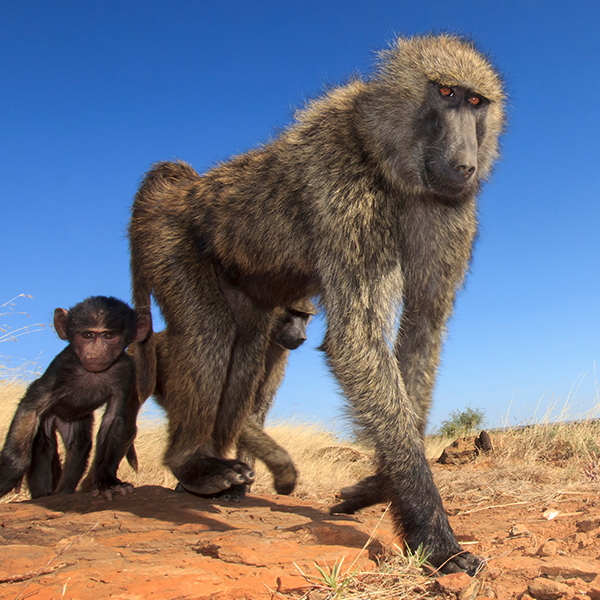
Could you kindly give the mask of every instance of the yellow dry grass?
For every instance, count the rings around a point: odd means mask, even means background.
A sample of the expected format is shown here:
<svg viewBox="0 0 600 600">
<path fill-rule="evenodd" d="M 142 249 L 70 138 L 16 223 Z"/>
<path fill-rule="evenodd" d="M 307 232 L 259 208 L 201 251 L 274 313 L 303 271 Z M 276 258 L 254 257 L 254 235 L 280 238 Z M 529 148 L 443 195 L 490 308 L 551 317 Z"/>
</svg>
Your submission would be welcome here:
<svg viewBox="0 0 600 600">
<path fill-rule="evenodd" d="M 503 498 L 531 498 L 600 484 L 600 424 L 593 413 L 575 422 L 552 421 L 547 414 L 541 422 L 522 427 L 505 429 L 491 432 L 495 448 L 493 455 L 481 457 L 467 469 L 435 469 L 435 479 L 444 498 L 453 501 L 463 501 L 471 505 Z M 340 489 L 373 472 L 372 453 L 366 446 L 343 439 L 319 425 L 296 422 L 276 423 L 266 429 L 270 435 L 291 454 L 299 473 L 299 481 L 294 496 L 331 503 Z M 175 486 L 176 480 L 162 462 L 166 441 L 165 419 L 148 417 L 148 411 L 142 410 L 138 423 L 139 432 L 135 442 L 140 468 L 136 474 L 124 460 L 118 475 L 136 486 L 148 485 Z M 26 383 L 13 379 L 0 380 L 0 439 L 4 439 L 16 407 L 26 388 Z M 260 494 L 272 492 L 271 476 L 262 463 L 255 464 L 256 478 L 253 491 Z M 452 440 L 437 436 L 429 436 L 426 440 L 426 454 L 432 463 Z M 26 489 L 17 494 L 7 494 L 0 502 L 27 498 Z M 101 410 L 95 421 L 100 421 Z M 564 408 L 559 417 L 566 414 Z"/>
</svg>

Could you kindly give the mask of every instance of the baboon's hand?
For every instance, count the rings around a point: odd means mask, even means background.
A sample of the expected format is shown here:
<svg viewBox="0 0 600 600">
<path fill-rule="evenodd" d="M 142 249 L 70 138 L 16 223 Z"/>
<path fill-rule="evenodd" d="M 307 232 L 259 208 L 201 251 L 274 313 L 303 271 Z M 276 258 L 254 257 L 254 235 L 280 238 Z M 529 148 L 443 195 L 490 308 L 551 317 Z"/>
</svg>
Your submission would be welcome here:
<svg viewBox="0 0 600 600">
<path fill-rule="evenodd" d="M 249 486 L 245 484 L 238 484 L 240 485 L 235 485 L 214 495 L 215 498 L 219 498 L 227 502 L 234 503 L 239 503 L 244 500 L 249 489 Z"/>
<path fill-rule="evenodd" d="M 352 515 L 358 510 L 355 506 L 353 502 L 345 500 L 337 504 L 330 507 L 329 510 L 330 514 L 334 515 L 335 514 L 345 514 Z"/>
<path fill-rule="evenodd" d="M 279 494 L 288 495 L 292 493 L 295 488 L 297 479 L 297 473 L 293 464 L 290 459 L 289 461 L 272 469 L 273 479 L 273 484 L 277 493 Z"/>
<path fill-rule="evenodd" d="M 361 509 L 379 503 L 386 501 L 383 484 L 378 475 L 365 477 L 354 485 L 343 488 L 339 494 L 343 501 L 329 508 L 331 514 L 352 514 Z"/>
</svg>

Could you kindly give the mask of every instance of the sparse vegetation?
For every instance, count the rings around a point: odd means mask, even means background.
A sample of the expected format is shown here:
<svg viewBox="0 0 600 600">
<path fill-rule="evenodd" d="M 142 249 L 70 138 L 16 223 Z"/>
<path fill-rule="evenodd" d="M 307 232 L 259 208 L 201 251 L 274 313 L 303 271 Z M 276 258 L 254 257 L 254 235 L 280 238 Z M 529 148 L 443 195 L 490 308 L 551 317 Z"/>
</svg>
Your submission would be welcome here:
<svg viewBox="0 0 600 600">
<path fill-rule="evenodd" d="M 454 438 L 470 434 L 482 428 L 485 422 L 484 410 L 467 406 L 463 411 L 452 411 L 447 419 L 441 422 L 438 432 L 441 436 Z"/>
<path fill-rule="evenodd" d="M 8 320 L 18 316 L 30 317 L 26 312 L 15 310 L 16 304 L 15 300 L 19 298 L 31 298 L 31 296 L 24 294 L 20 294 L 0 305 L 0 317 L 4 320 L 0 325 L 0 343 L 15 340 L 21 336 L 38 331 L 44 328 L 44 324 L 40 323 L 36 323 L 15 328 L 7 324 Z"/>
<path fill-rule="evenodd" d="M 346 597 L 346 593 L 352 584 L 358 572 L 358 568 L 354 569 L 351 573 L 349 569 L 343 570 L 344 558 L 337 562 L 331 567 L 326 565 L 322 566 L 314 562 L 314 566 L 319 575 L 314 576 L 308 575 L 300 571 L 307 581 L 313 585 L 313 589 L 326 593 L 331 600 L 339 598 Z"/>
</svg>

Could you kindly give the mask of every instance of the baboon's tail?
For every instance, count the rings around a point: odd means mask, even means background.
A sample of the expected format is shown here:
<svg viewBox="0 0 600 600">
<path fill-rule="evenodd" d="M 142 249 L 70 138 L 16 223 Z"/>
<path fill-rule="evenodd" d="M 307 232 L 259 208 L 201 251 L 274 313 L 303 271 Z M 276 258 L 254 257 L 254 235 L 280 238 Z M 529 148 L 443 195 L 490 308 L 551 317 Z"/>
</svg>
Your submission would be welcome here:
<svg viewBox="0 0 600 600">
<path fill-rule="evenodd" d="M 140 405 L 150 396 L 154 393 L 156 384 L 157 371 L 156 350 L 156 343 L 154 331 L 152 329 L 147 337 L 144 341 L 132 344 L 136 373 L 136 385 L 138 397 Z M 132 250 L 131 266 L 132 278 L 132 285 L 134 304 L 137 311 L 146 311 L 150 312 L 150 289 L 144 285 L 143 278 L 139 274 L 134 257 L 134 251 Z"/>
<path fill-rule="evenodd" d="M 129 464 L 135 472 L 138 472 L 138 461 L 137 454 L 133 442 L 126 453 L 126 457 Z"/>
<path fill-rule="evenodd" d="M 190 165 L 178 161 L 156 163 L 145 176 L 135 197 L 132 208 L 129 232 L 133 302 L 136 310 L 151 312 L 152 281 L 148 272 L 148 263 L 157 258 L 151 255 L 155 246 L 152 239 L 152 229 L 149 225 L 153 220 L 164 196 L 168 189 L 176 185 L 198 180 L 200 176 Z M 146 340 L 133 346 L 136 369 L 136 382 L 140 405 L 155 391 L 157 372 L 156 343 L 155 335 L 152 330 Z"/>
</svg>

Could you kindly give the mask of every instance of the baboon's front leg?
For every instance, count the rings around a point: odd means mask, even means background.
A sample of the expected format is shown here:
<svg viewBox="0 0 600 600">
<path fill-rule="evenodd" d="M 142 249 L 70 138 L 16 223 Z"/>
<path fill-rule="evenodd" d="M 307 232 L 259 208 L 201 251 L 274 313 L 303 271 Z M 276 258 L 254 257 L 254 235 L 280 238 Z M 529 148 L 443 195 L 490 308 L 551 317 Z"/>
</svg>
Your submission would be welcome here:
<svg viewBox="0 0 600 600">
<path fill-rule="evenodd" d="M 389 347 L 382 332 L 377 336 L 373 315 L 385 314 L 385 307 L 377 307 L 377 297 L 371 297 L 362 305 L 356 302 L 345 303 L 338 295 L 335 299 L 336 311 L 328 311 L 328 327 L 324 347 L 333 370 L 350 402 L 356 419 L 375 445 L 378 468 L 385 497 L 391 500 L 392 514 L 398 526 L 403 530 L 407 544 L 414 552 L 421 546 L 435 567 L 444 565 L 446 571 L 463 570 L 474 572 L 480 562 L 475 556 L 463 552 L 455 538 L 445 513 L 426 458 L 420 430 L 420 418 L 407 394 L 395 356 Z"/>
<path fill-rule="evenodd" d="M 395 349 L 399 367 L 408 397 L 412 404 L 417 420 L 417 426 L 420 436 L 424 438 L 428 414 L 431 403 L 436 371 L 438 365 L 445 319 L 439 319 L 434 324 L 423 315 L 423 311 L 413 310 L 409 302 L 405 302 Z M 387 494 L 381 476 L 375 475 L 364 478 L 354 485 L 343 489 L 341 493 L 342 502 L 332 507 L 329 512 L 350 514 L 374 504 L 391 501 Z"/>
</svg>

